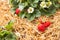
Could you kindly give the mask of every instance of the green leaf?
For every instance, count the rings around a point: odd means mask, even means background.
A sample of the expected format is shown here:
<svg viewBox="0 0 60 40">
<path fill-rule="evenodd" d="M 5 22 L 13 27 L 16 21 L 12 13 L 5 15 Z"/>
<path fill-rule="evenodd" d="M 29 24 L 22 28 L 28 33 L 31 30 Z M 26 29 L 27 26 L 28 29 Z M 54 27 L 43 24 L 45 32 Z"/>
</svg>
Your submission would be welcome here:
<svg viewBox="0 0 60 40">
<path fill-rule="evenodd" d="M 4 30 L 0 32 L 0 37 L 3 37 L 8 35 L 9 34 L 11 33 L 5 30 Z"/>
<path fill-rule="evenodd" d="M 6 26 L 5 24 L 5 28 L 8 30 L 12 30 L 13 28 L 12 27 L 14 23 L 12 22 L 14 21 L 10 21 Z"/>
<path fill-rule="evenodd" d="M 41 16 L 41 12 L 38 10 L 36 10 L 35 13 L 36 13 L 36 17 L 40 17 Z"/>
<path fill-rule="evenodd" d="M 13 5 L 18 5 L 19 4 L 19 0 L 10 0 L 10 3 Z"/>
<path fill-rule="evenodd" d="M 31 6 L 36 8 L 37 6 L 37 4 L 36 3 L 32 3 L 30 4 Z"/>
<path fill-rule="evenodd" d="M 28 19 L 31 21 L 33 21 L 35 18 L 35 14 L 33 12 L 33 15 L 32 13 Z"/>
<path fill-rule="evenodd" d="M 12 7 L 16 8 L 14 9 L 18 8 L 19 2 L 19 0 L 10 0 L 10 5 L 11 3 Z"/>
<path fill-rule="evenodd" d="M 11 32 L 6 30 L 2 30 L 0 33 L 0 40 L 16 40 L 16 38 L 15 34 Z"/>
<path fill-rule="evenodd" d="M 49 16 L 53 14 L 56 12 L 56 9 L 52 7 L 52 8 L 46 10 L 46 9 L 41 9 L 40 11 L 41 11 L 41 13 L 42 15 L 46 15 Z M 53 9 L 52 8 L 53 8 Z"/>
<path fill-rule="evenodd" d="M 26 13 L 23 12 L 18 15 L 22 18 L 24 18 L 26 14 Z"/>
<path fill-rule="evenodd" d="M 57 8 L 59 7 L 59 4 L 53 1 L 53 5 Z"/>
<path fill-rule="evenodd" d="M 34 0 L 33 4 L 34 3 L 38 3 L 40 1 L 38 0 Z"/>
<path fill-rule="evenodd" d="M 28 3 L 33 3 L 34 0 L 27 0 Z"/>
<path fill-rule="evenodd" d="M 27 5 L 28 7 L 28 2 L 26 2 L 22 4 L 26 7 Z"/>
<path fill-rule="evenodd" d="M 44 0 L 39 0 L 42 1 L 46 1 Z"/>
<path fill-rule="evenodd" d="M 31 15 L 32 14 L 26 13 L 26 17 L 29 18 Z"/>
</svg>

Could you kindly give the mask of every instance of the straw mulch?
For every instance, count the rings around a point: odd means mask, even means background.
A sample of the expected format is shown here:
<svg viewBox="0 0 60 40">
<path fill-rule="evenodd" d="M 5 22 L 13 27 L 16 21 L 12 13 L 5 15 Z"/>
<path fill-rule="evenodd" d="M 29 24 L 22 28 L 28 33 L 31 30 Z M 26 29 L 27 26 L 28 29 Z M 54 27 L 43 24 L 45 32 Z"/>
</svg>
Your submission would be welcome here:
<svg viewBox="0 0 60 40">
<path fill-rule="evenodd" d="M 17 16 L 12 14 L 12 12 L 10 12 L 10 8 L 11 8 L 9 4 L 7 3 L 9 3 L 8 0 L 0 0 L 0 26 L 4 26 L 5 25 L 11 20 L 15 20 L 15 22 L 13 26 L 13 27 L 15 30 L 15 31 L 20 33 L 20 34 L 19 38 L 21 38 L 17 40 L 60 40 L 60 11 L 57 11 L 56 14 L 55 14 L 52 16 L 51 17 L 41 16 L 39 19 L 50 20 L 48 21 L 52 21 L 54 22 L 50 25 L 51 26 L 44 31 L 46 32 L 41 32 L 37 30 L 37 26 L 36 22 L 38 22 L 38 19 L 37 19 L 31 22 L 26 19 L 22 19 L 18 17 Z"/>
</svg>

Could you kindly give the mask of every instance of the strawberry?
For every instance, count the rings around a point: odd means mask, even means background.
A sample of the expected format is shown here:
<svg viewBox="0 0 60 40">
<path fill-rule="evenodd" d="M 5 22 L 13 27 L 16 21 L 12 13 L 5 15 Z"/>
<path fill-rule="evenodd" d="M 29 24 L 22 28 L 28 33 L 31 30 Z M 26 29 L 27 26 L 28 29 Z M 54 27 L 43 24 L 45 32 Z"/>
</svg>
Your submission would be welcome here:
<svg viewBox="0 0 60 40">
<path fill-rule="evenodd" d="M 18 14 L 19 14 L 20 10 L 18 9 L 16 9 L 15 13 Z"/>
<path fill-rule="evenodd" d="M 45 27 L 44 24 L 40 24 L 39 26 L 38 24 L 38 30 L 44 32 L 45 31 Z"/>
<path fill-rule="evenodd" d="M 45 27 L 49 27 L 51 23 L 52 22 L 46 21 L 44 24 Z"/>
</svg>

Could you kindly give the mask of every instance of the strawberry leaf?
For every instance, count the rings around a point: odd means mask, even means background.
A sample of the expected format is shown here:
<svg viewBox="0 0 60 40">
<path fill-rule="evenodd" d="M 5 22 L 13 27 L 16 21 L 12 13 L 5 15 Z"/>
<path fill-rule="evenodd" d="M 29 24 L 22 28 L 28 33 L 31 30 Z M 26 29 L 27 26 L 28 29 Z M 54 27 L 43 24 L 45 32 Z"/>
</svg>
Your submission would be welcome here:
<svg viewBox="0 0 60 40">
<path fill-rule="evenodd" d="M 13 27 L 14 22 L 13 24 L 13 21 L 10 21 L 6 26 L 5 24 L 5 28 L 8 30 L 13 30 L 12 25 Z"/>
</svg>

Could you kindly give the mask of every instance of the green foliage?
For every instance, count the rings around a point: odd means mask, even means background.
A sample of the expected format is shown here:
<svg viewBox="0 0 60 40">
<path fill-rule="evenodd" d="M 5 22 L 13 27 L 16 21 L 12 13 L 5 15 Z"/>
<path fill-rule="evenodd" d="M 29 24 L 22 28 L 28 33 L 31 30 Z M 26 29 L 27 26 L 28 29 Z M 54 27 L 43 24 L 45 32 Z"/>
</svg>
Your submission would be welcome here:
<svg viewBox="0 0 60 40">
<path fill-rule="evenodd" d="M 16 37 L 14 33 L 4 30 L 3 30 L 1 31 L 0 32 L 0 40 L 16 40 Z"/>
<path fill-rule="evenodd" d="M 21 16 L 19 17 L 24 18 L 26 15 L 26 13 L 22 12 L 17 16 Z"/>
<path fill-rule="evenodd" d="M 7 25 L 3 26 L 0 26 L 0 40 L 17 40 L 16 38 L 16 34 L 15 36 L 14 32 L 12 32 L 13 28 L 12 27 L 14 23 L 12 22 L 14 21 L 10 21 Z"/>
<path fill-rule="evenodd" d="M 30 20 L 31 21 L 35 19 L 36 17 L 40 17 L 41 15 L 45 15 L 49 16 L 54 14 L 54 13 L 57 11 L 55 10 L 60 8 L 60 3 L 59 2 L 60 0 L 10 0 L 10 2 L 13 6 L 13 8 L 15 11 L 17 7 L 18 9 L 20 4 L 24 6 L 24 8 L 18 16 L 20 16 L 22 18 L 26 18 Z M 52 5 L 48 8 L 41 8 L 40 5 L 40 3 L 43 1 L 47 2 L 51 1 L 52 3 Z M 29 7 L 33 7 L 34 8 L 34 12 L 30 14 L 27 12 L 27 10 Z"/>
<path fill-rule="evenodd" d="M 13 24 L 13 21 L 11 21 L 6 25 L 5 26 L 6 30 L 10 30 L 9 31 L 13 30 L 12 25 L 13 27 L 14 22 Z"/>
</svg>

